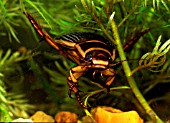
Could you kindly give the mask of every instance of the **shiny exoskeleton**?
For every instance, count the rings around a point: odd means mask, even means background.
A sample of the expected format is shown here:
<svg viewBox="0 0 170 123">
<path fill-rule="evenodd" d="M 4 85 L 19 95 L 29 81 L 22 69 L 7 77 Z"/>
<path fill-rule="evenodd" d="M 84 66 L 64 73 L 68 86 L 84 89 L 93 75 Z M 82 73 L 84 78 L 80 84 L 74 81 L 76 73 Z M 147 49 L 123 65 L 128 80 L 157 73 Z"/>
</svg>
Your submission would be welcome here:
<svg viewBox="0 0 170 123">
<path fill-rule="evenodd" d="M 109 90 L 109 87 L 114 80 L 115 76 L 116 73 L 114 69 L 109 67 L 110 64 L 115 60 L 117 53 L 117 52 L 112 46 L 110 42 L 103 37 L 97 34 L 85 32 L 81 32 L 73 33 L 67 35 L 63 35 L 61 38 L 57 39 L 53 39 L 44 31 L 42 29 L 35 20 L 29 13 L 24 12 L 24 13 L 29 20 L 36 31 L 40 36 L 43 39 L 56 49 L 60 54 L 75 62 L 78 65 L 70 69 L 70 74 L 67 79 L 67 82 L 69 86 L 69 96 L 71 96 L 71 92 L 73 91 L 79 103 L 83 108 L 87 108 L 83 103 L 81 100 L 77 86 L 79 78 L 90 70 L 90 71 L 92 78 L 97 77 L 98 75 L 107 77 L 106 78 L 104 84 L 98 83 Z M 129 49 L 132 45 L 136 43 L 139 38 L 149 31 L 149 29 L 148 29 L 139 33 L 136 37 L 132 39 L 126 44 L 123 47 L 125 51 Z"/>
</svg>

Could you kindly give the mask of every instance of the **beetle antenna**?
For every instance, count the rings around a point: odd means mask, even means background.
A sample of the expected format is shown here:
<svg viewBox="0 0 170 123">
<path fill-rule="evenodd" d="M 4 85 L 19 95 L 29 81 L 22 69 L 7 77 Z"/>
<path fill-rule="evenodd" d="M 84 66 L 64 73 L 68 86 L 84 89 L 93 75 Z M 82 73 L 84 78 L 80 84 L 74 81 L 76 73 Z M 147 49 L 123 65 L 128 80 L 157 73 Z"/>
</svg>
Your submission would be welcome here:
<svg viewBox="0 0 170 123">
<path fill-rule="evenodd" d="M 122 62 L 132 60 L 146 60 L 144 59 L 139 58 L 137 59 L 128 59 L 120 61 L 117 62 L 113 64 L 109 64 L 109 67 L 113 67 L 121 64 Z"/>
</svg>

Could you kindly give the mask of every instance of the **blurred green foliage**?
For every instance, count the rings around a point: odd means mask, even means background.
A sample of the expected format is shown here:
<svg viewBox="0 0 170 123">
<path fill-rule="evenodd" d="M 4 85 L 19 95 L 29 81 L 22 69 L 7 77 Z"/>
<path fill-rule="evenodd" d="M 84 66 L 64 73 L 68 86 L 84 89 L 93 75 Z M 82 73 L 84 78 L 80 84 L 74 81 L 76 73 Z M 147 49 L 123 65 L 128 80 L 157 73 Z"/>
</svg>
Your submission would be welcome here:
<svg viewBox="0 0 170 123">
<path fill-rule="evenodd" d="M 163 43 L 169 39 L 170 31 L 170 11 L 169 9 L 170 3 L 164 0 L 123 0 L 94 0 L 93 2 L 90 0 L 50 0 L 46 1 L 42 0 L 14 0 L 10 2 L 7 0 L 0 0 L 0 43 L 1 41 L 0 50 L 0 121 L 9 121 L 18 117 L 28 117 L 38 110 L 43 110 L 47 113 L 53 115 L 57 112 L 63 110 L 67 110 L 78 113 L 80 117 L 84 114 L 81 108 L 75 99 L 70 99 L 68 96 L 67 76 L 69 75 L 69 69 L 76 65 L 60 55 L 45 42 L 36 42 L 40 40 L 23 13 L 23 11 L 26 11 L 36 18 L 42 28 L 48 32 L 51 36 L 55 38 L 71 32 L 79 32 L 84 31 L 97 33 L 102 35 L 113 42 L 113 47 L 115 46 L 110 26 L 110 16 L 114 11 L 115 13 L 114 17 L 118 27 L 122 43 L 124 44 L 127 42 L 139 32 L 147 28 L 151 28 L 151 31 L 140 39 L 130 53 L 127 53 L 127 57 L 133 60 L 129 60 L 131 69 L 137 68 L 139 60 L 134 60 L 135 59 L 139 59 L 144 54 L 151 51 L 154 47 L 159 36 L 163 35 L 161 40 Z M 170 84 L 169 77 L 170 72 L 169 51 L 167 54 L 165 63 L 161 67 L 161 71 L 153 73 L 144 69 L 139 71 L 134 74 L 135 79 L 139 87 L 150 104 L 154 109 L 164 120 L 168 119 L 170 115 L 167 110 L 170 100 L 168 97 L 170 92 L 169 88 Z M 135 110 L 139 110 L 140 114 L 145 118 L 145 114 L 132 94 L 130 90 L 123 89 L 123 86 L 128 86 L 123 72 L 120 66 L 116 67 L 117 75 L 112 87 L 111 95 L 107 96 L 105 94 L 97 93 L 87 100 L 92 107 L 99 105 L 107 105 L 124 110 L 129 110 L 134 109 L 135 104 Z M 79 89 L 83 91 L 82 96 L 100 89 L 100 86 L 96 85 L 86 78 L 82 77 L 79 82 Z M 114 87 L 120 87 L 122 88 L 114 90 Z M 117 57 L 116 62 L 121 61 Z M 165 104 L 167 108 L 162 108 Z"/>
</svg>

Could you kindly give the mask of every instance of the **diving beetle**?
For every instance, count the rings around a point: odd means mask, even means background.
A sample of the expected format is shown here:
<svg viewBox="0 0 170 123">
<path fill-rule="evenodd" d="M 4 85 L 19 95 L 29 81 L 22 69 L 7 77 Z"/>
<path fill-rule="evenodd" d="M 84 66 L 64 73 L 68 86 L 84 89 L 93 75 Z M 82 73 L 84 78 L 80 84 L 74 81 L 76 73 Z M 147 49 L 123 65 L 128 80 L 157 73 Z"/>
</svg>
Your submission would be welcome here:
<svg viewBox="0 0 170 123">
<path fill-rule="evenodd" d="M 25 12 L 24 13 L 40 37 L 43 39 L 59 52 L 60 54 L 76 63 L 78 65 L 70 69 L 70 74 L 67 79 L 67 81 L 69 88 L 69 89 L 68 93 L 71 98 L 71 94 L 72 90 L 74 92 L 78 102 L 82 107 L 86 109 L 88 107 L 83 104 L 83 103 L 79 94 L 79 90 L 77 86 L 78 84 L 78 79 L 82 76 L 90 71 L 91 75 L 91 79 L 96 77 L 96 75 L 105 76 L 106 78 L 104 84 L 103 83 L 99 83 L 109 91 L 111 85 L 115 78 L 116 72 L 114 69 L 109 66 L 114 61 L 118 54 L 115 48 L 113 48 L 111 44 L 107 39 L 100 35 L 92 33 L 86 32 L 77 32 L 61 36 L 59 39 L 52 39 L 50 35 L 43 30 L 42 29 L 36 21 L 29 13 Z M 135 37 L 131 39 L 128 43 L 123 46 L 124 50 L 127 51 L 131 47 L 137 42 L 139 38 L 149 31 L 149 29 L 145 29 L 147 30 L 142 31 Z"/>
</svg>

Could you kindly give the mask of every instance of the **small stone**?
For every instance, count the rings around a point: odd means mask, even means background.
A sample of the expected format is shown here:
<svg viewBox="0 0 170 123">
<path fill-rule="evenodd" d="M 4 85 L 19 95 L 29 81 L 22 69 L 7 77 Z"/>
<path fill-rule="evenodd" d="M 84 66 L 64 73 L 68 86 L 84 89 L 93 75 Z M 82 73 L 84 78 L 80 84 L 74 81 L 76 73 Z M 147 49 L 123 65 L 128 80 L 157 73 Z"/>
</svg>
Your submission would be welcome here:
<svg viewBox="0 0 170 123">
<path fill-rule="evenodd" d="M 124 112 L 120 111 L 120 110 L 109 107 L 98 107 L 95 109 L 93 109 L 92 113 L 94 118 L 97 123 L 112 123 L 110 122 L 117 123 L 143 123 L 143 121 L 140 117 L 136 111 L 132 111 Z"/>
<path fill-rule="evenodd" d="M 35 122 L 54 122 L 54 120 L 52 116 L 48 115 L 41 111 L 37 111 L 34 115 L 29 118 Z"/>
<path fill-rule="evenodd" d="M 78 117 L 75 113 L 65 112 L 67 111 L 63 112 L 60 112 L 55 115 L 55 121 L 58 123 L 58 122 L 62 123 L 60 122 L 64 123 L 62 122 L 67 123 L 71 123 L 69 122 L 73 123 L 77 123 L 78 119 Z"/>
<path fill-rule="evenodd" d="M 30 119 L 29 119 L 17 118 L 19 119 L 15 119 L 12 121 L 10 122 L 21 122 L 28 123 L 32 123 L 34 122 Z"/>
</svg>

